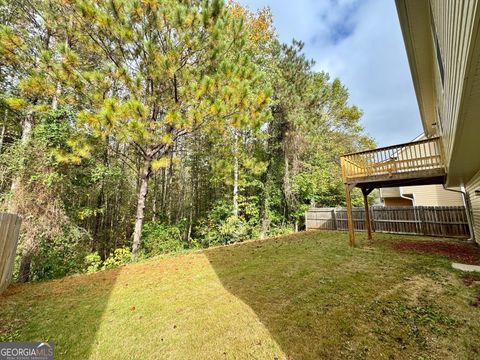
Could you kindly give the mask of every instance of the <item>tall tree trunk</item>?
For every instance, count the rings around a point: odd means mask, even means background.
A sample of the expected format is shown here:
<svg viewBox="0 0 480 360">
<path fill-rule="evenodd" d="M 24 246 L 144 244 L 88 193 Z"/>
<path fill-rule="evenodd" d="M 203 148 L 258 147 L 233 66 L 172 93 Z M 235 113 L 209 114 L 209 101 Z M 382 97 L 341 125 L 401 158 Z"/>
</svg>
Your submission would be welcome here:
<svg viewBox="0 0 480 360">
<path fill-rule="evenodd" d="M 263 194 L 262 199 L 262 203 L 260 211 L 261 223 L 261 227 L 259 236 L 261 240 L 265 239 L 266 236 L 269 230 L 269 197 L 267 184 L 264 184 Z"/>
<path fill-rule="evenodd" d="M 33 113 L 29 111 L 22 123 L 22 127 L 21 142 L 22 146 L 25 146 L 28 142 L 30 138 L 33 129 L 34 123 L 34 118 Z M 21 174 L 18 174 L 13 180 L 11 186 L 11 194 L 13 195 L 13 199 L 15 198 L 15 194 L 17 190 L 20 185 L 21 178 Z M 16 212 L 16 206 L 15 201 L 9 201 L 9 212 Z"/>
<path fill-rule="evenodd" d="M 187 242 L 190 247 L 191 245 L 191 237 L 193 222 L 193 199 L 190 200 L 189 218 L 188 223 L 187 238 Z"/>
<path fill-rule="evenodd" d="M 91 242 L 91 251 L 93 252 L 97 250 L 98 238 L 99 237 L 100 225 L 102 217 L 104 216 L 99 210 L 102 205 L 104 196 L 104 187 L 103 182 L 102 180 L 100 192 L 97 197 L 96 205 L 96 209 L 97 213 L 96 212 L 95 217 L 94 230 Z"/>
<path fill-rule="evenodd" d="M 194 200 L 197 192 L 196 185 L 196 179 L 198 171 L 197 172 L 196 163 L 196 158 L 195 158 L 190 176 L 190 184 L 191 186 L 189 204 L 189 216 L 188 220 L 187 241 L 188 245 L 191 246 L 191 236 L 193 224 L 194 204 Z"/>
<path fill-rule="evenodd" d="M 262 178 L 263 186 L 262 191 L 262 195 L 260 213 L 260 223 L 261 221 L 260 234 L 259 234 L 261 241 L 265 238 L 269 230 L 270 223 L 269 222 L 270 192 L 269 194 L 270 187 L 269 189 L 270 181 L 270 174 L 272 163 L 270 159 L 264 175 Z"/>
<path fill-rule="evenodd" d="M 22 283 L 27 282 L 30 280 L 31 261 L 32 261 L 33 255 L 33 248 L 29 245 L 28 241 L 25 248 L 22 252 L 19 270 L 17 281 Z"/>
<path fill-rule="evenodd" d="M 157 191 L 158 185 L 157 176 L 155 172 L 153 182 L 153 189 L 152 208 L 152 220 L 154 223 L 157 219 Z"/>
<path fill-rule="evenodd" d="M 61 84 L 59 81 L 56 86 L 56 90 L 52 98 L 52 101 L 51 106 L 53 110 L 56 110 L 58 107 L 58 100 L 61 95 Z"/>
<path fill-rule="evenodd" d="M 238 135 L 234 129 L 234 133 L 233 156 L 233 162 L 234 160 L 233 169 L 233 215 L 236 219 L 238 216 L 239 211 L 238 198 L 238 180 L 239 172 L 238 149 Z"/>
<path fill-rule="evenodd" d="M 288 158 L 286 154 L 284 154 L 284 167 L 283 186 L 284 202 L 285 200 L 284 209 L 284 215 L 285 219 L 290 220 L 290 208 L 291 196 L 290 175 L 289 162 Z"/>
<path fill-rule="evenodd" d="M 136 220 L 135 223 L 134 233 L 132 249 L 132 254 L 135 259 L 141 245 L 141 236 L 143 224 L 144 216 L 145 205 L 148 189 L 148 183 L 151 173 L 151 159 L 147 157 L 144 161 L 143 169 L 141 170 L 140 179 L 140 185 L 138 193 L 137 202 Z"/>
<path fill-rule="evenodd" d="M 102 228 L 102 223 L 106 222 L 108 214 L 107 207 L 108 196 L 105 195 L 105 180 L 103 177 L 100 184 L 100 190 L 96 200 L 95 208 L 97 212 L 95 216 L 95 220 L 94 231 L 91 244 L 91 251 L 93 252 L 98 250 L 98 241 L 100 229 Z M 109 164 L 108 143 L 109 139 L 107 138 L 105 141 L 105 145 L 102 156 L 102 164 L 108 169 Z M 104 212 L 99 211 L 103 204 L 105 201 Z"/>
<path fill-rule="evenodd" d="M 8 118 L 8 108 L 6 108 L 4 114 L 4 120 L 2 124 L 2 128 L 0 138 L 0 154 L 1 154 L 3 146 L 6 129 L 6 126 Z"/>
<path fill-rule="evenodd" d="M 174 143 L 174 148 L 170 150 L 169 163 L 168 177 L 167 184 L 165 188 L 166 193 L 167 197 L 167 205 L 166 203 L 167 214 L 168 224 L 172 224 L 172 195 L 173 173 L 173 159 L 174 151 L 176 150 L 176 146 Z"/>
<path fill-rule="evenodd" d="M 166 168 L 163 168 L 162 170 L 161 197 L 160 195 L 161 201 L 160 213 L 165 213 L 166 211 L 166 196 L 167 176 L 167 172 Z"/>
</svg>

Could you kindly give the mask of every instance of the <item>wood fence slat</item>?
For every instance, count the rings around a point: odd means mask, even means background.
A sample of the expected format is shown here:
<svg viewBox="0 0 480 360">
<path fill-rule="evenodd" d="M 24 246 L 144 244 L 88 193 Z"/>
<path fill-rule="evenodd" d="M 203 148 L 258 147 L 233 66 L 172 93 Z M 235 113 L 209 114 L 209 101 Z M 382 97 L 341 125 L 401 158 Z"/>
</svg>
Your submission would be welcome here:
<svg viewBox="0 0 480 360">
<path fill-rule="evenodd" d="M 457 207 L 452 206 L 446 207 L 416 206 L 414 207 L 372 207 L 370 211 L 372 226 L 372 231 L 377 232 L 424 235 L 448 237 L 470 237 L 469 230 L 465 208 L 461 206 Z M 317 208 L 306 211 L 306 223 L 307 229 L 340 230 L 348 230 L 347 217 L 346 209 L 340 208 L 335 209 L 329 208 Z M 352 212 L 354 228 L 357 231 L 366 231 L 365 218 L 365 212 L 364 208 L 354 208 Z M 311 214 L 315 214 L 315 221 L 312 221 L 314 215 Z"/>
<path fill-rule="evenodd" d="M 0 213 L 0 293 L 8 286 L 11 280 L 13 270 L 13 266 L 15 257 L 21 223 L 21 219 L 17 214 L 4 213 Z"/>
</svg>

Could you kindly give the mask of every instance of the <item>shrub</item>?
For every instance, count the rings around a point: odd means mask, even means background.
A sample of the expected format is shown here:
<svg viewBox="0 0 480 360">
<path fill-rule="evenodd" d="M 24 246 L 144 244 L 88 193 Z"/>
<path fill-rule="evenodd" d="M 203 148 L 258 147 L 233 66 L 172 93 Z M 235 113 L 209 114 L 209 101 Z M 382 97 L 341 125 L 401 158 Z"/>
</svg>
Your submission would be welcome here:
<svg viewBox="0 0 480 360">
<path fill-rule="evenodd" d="M 199 230 L 200 242 L 204 248 L 212 245 L 224 244 L 224 245 L 247 240 L 252 238 L 252 232 L 253 230 L 242 217 L 229 216 L 227 219 L 223 220 L 215 221 L 210 220 L 200 225 Z"/>
<path fill-rule="evenodd" d="M 281 225 L 272 227 L 271 228 L 268 233 L 268 237 L 273 237 L 286 235 L 290 234 L 294 232 L 293 226 L 289 225 L 286 225 L 282 226 Z"/>
<path fill-rule="evenodd" d="M 184 233 L 184 226 L 181 222 L 179 225 L 169 225 L 159 222 L 146 222 L 142 231 L 142 251 L 145 256 L 149 257 L 171 252 L 182 250 L 188 246 L 183 239 L 182 233 Z"/>
<path fill-rule="evenodd" d="M 111 253 L 109 257 L 104 261 L 102 266 L 102 270 L 115 268 L 128 263 L 131 261 L 131 252 L 129 248 L 123 247 L 125 248 L 121 248 L 115 249 L 115 250 L 113 254 Z"/>
<path fill-rule="evenodd" d="M 237 217 L 231 216 L 224 222 L 223 222 L 219 228 L 219 240 L 224 244 L 239 242 L 247 240 L 249 237 L 249 229 L 245 221 L 241 217 Z"/>
<path fill-rule="evenodd" d="M 38 251 L 32 259 L 31 268 L 31 280 L 43 280 L 63 277 L 75 273 L 81 272 L 84 268 L 84 263 L 85 257 L 88 252 L 88 236 L 79 228 L 70 224 L 64 228 L 62 233 L 53 238 L 41 238 Z"/>
<path fill-rule="evenodd" d="M 92 253 L 88 254 L 85 258 L 85 263 L 87 267 L 86 270 L 89 273 L 95 272 L 101 269 L 102 262 L 101 258 L 99 254 L 95 252 Z"/>
</svg>

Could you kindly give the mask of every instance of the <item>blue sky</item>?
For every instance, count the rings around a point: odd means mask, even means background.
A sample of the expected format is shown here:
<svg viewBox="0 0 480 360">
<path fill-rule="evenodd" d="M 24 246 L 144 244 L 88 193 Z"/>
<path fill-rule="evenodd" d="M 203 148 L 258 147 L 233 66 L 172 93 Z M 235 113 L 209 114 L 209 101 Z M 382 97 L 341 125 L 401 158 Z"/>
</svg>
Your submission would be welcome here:
<svg viewBox="0 0 480 360">
<path fill-rule="evenodd" d="M 304 41 L 306 55 L 316 61 L 315 69 L 328 71 L 332 77 L 338 77 L 349 88 L 351 103 L 361 107 L 364 113 L 362 123 L 367 133 L 374 138 L 379 146 L 385 146 L 410 141 L 422 132 L 421 123 L 394 0 L 239 0 L 253 11 L 266 6 L 271 8 L 279 37 L 284 42 L 290 42 L 293 38 Z"/>
</svg>

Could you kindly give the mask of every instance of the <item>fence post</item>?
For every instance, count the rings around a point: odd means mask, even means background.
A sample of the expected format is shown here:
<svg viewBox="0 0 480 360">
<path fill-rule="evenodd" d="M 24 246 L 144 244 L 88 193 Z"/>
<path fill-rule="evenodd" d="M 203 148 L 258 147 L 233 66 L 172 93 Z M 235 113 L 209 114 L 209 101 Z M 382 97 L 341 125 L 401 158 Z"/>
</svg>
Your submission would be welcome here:
<svg viewBox="0 0 480 360">
<path fill-rule="evenodd" d="M 305 215 L 304 213 L 305 219 L 305 230 L 307 231 L 309 230 L 308 223 L 308 210 L 305 210 Z"/>
<path fill-rule="evenodd" d="M 332 209 L 332 218 L 333 222 L 334 230 L 338 230 L 336 216 L 336 209 L 334 209 L 336 208 Z"/>
<path fill-rule="evenodd" d="M 375 232 L 376 232 L 375 221 L 375 208 L 373 207 L 370 209 L 371 213 L 371 223 L 372 231 Z"/>
<path fill-rule="evenodd" d="M 418 208 L 420 221 L 420 226 L 422 235 L 426 235 L 426 231 L 425 216 L 425 210 L 423 206 L 422 206 Z"/>
<path fill-rule="evenodd" d="M 466 211 L 465 207 L 442 207 L 416 206 L 414 207 L 403 207 L 398 208 L 392 207 L 373 207 L 369 209 L 371 227 L 374 232 L 404 233 L 428 236 L 468 237 L 468 221 L 465 219 Z M 306 228 L 309 230 L 315 229 L 332 230 L 349 230 L 346 224 L 348 221 L 346 208 L 324 208 L 322 209 L 311 209 L 306 211 Z M 356 208 L 352 211 L 354 216 L 352 220 L 355 230 L 364 230 L 363 226 L 359 226 L 365 223 L 364 210 L 360 208 Z M 0 271 L 3 265 L 2 254 L 4 242 L 2 236 L 2 231 L 4 227 L 1 223 L 4 215 L 0 212 Z"/>
<path fill-rule="evenodd" d="M 11 280 L 17 245 L 22 218 L 15 214 L 7 213 L 0 213 L 0 293 L 7 288 Z"/>
</svg>

